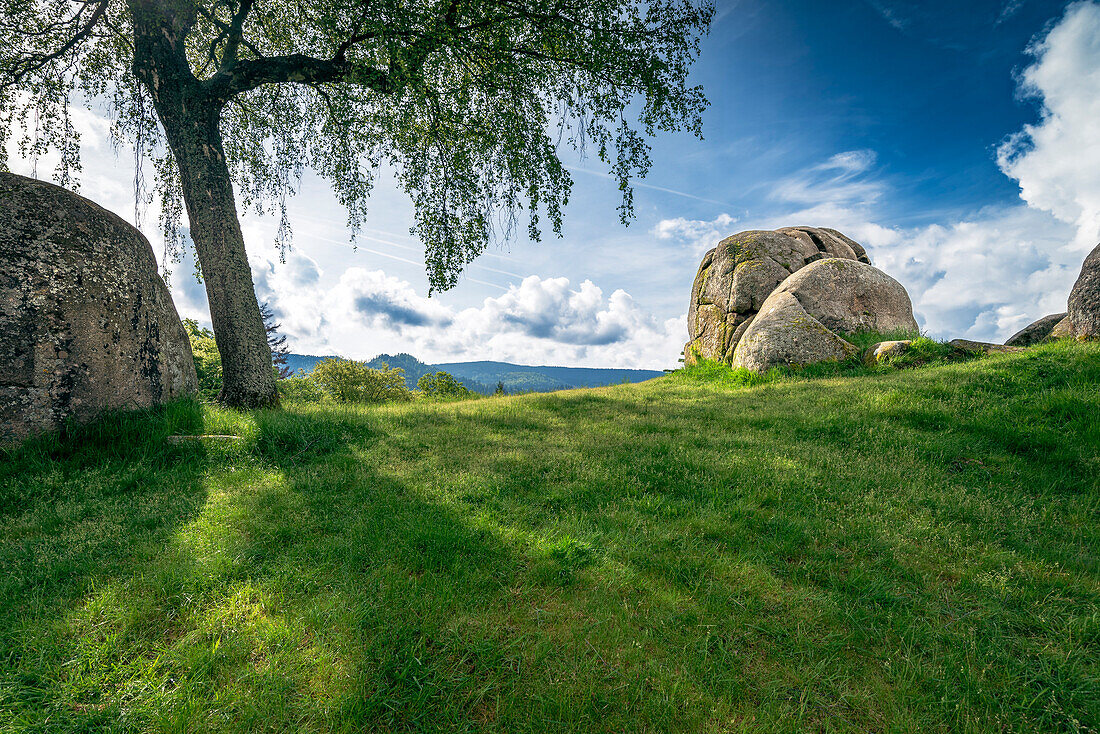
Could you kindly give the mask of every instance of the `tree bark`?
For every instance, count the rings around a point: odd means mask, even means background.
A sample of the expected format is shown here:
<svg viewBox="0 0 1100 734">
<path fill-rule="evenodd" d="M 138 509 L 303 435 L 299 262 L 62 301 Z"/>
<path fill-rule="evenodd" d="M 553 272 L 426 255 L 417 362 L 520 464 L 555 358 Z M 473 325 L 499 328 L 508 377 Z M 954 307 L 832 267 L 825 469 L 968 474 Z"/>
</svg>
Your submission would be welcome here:
<svg viewBox="0 0 1100 734">
<path fill-rule="evenodd" d="M 222 363 L 223 385 L 218 398 L 224 404 L 245 409 L 278 404 L 271 354 L 256 297 L 245 245 L 239 224 L 230 174 L 223 151 L 218 122 L 220 111 L 198 110 L 175 129 L 166 128 L 166 134 L 179 168 L 184 201 L 207 294 L 215 338 Z"/>
<path fill-rule="evenodd" d="M 192 74 L 182 44 L 192 20 L 169 0 L 132 0 L 135 28 L 134 71 L 150 93 L 177 164 L 193 242 L 206 289 L 215 339 L 222 363 L 223 384 L 218 400 L 231 407 L 248 408 L 276 405 L 278 401 L 272 363 L 237 214 L 231 176 L 227 165 L 219 125 L 224 100 L 211 95 Z"/>
</svg>

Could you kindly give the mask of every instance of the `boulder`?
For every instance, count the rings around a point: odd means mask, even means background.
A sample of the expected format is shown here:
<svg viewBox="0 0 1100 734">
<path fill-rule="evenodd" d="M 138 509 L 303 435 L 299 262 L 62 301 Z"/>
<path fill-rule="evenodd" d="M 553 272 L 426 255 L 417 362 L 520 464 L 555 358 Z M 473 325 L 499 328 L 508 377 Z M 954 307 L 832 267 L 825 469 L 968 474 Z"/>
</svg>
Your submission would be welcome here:
<svg viewBox="0 0 1100 734">
<path fill-rule="evenodd" d="M 0 173 L 0 442 L 13 442 L 31 434 L 58 428 L 69 420 L 85 422 L 108 410 L 148 407 L 197 390 L 197 380 L 188 339 L 158 269 L 149 241 L 125 221 L 84 198 L 54 185 L 8 173 Z"/>
<path fill-rule="evenodd" d="M 776 231 L 800 240 L 818 250 L 819 257 L 810 259 L 813 261 L 830 257 L 852 259 L 868 264 L 872 264 L 863 247 L 852 239 L 833 229 L 808 227 L 784 227 Z"/>
<path fill-rule="evenodd" d="M 1046 315 L 1045 316 L 1028 325 L 1008 339 L 1005 343 L 1006 346 L 1012 346 L 1027 347 L 1045 341 L 1051 337 L 1051 332 L 1068 315 L 1065 313 Z"/>
<path fill-rule="evenodd" d="M 1049 335 L 1049 339 L 1059 339 L 1075 336 L 1075 330 L 1068 315 L 1053 327 Z"/>
<path fill-rule="evenodd" d="M 947 343 L 958 351 L 973 354 L 998 353 L 1006 353 L 1023 351 L 1023 347 L 1002 345 L 998 344 L 960 339 L 954 339 Z"/>
<path fill-rule="evenodd" d="M 767 299 L 735 348 L 732 360 L 733 366 L 758 371 L 781 365 L 803 365 L 834 359 L 844 359 L 854 354 L 857 349 L 838 334 L 862 331 L 918 331 L 910 300 L 902 285 L 873 266 L 850 259 L 830 258 L 811 263 L 784 280 Z"/>
<path fill-rule="evenodd" d="M 748 330 L 752 319 L 775 288 L 788 277 L 808 265 L 826 258 L 840 258 L 870 263 L 862 246 L 834 230 L 808 227 L 791 227 L 776 231 L 749 231 L 736 234 L 721 241 L 716 248 L 705 254 L 696 275 L 688 311 L 689 343 L 685 350 L 685 361 L 690 351 L 694 359 L 730 360 L 740 339 Z"/>
<path fill-rule="evenodd" d="M 1072 334 L 1078 338 L 1100 338 L 1100 245 L 1097 245 L 1085 259 L 1080 274 L 1071 291 L 1068 302 L 1068 317 L 1072 326 Z"/>
<path fill-rule="evenodd" d="M 824 326 L 809 313 L 794 295 L 785 292 L 775 294 L 768 299 L 736 347 L 732 362 L 733 366 L 763 373 L 773 367 L 790 365 L 799 366 L 823 361 L 847 359 L 857 351 L 855 347 Z"/>
<path fill-rule="evenodd" d="M 865 352 L 863 360 L 866 365 L 871 366 L 881 363 L 889 359 L 903 355 L 909 350 L 912 344 L 912 340 L 897 340 L 880 342 L 873 345 Z"/>
<path fill-rule="evenodd" d="M 812 263 L 785 280 L 772 295 L 785 292 L 794 295 L 808 312 L 830 330 L 848 334 L 863 331 L 889 332 L 894 331 L 917 332 L 919 328 L 914 318 L 910 299 L 903 285 L 882 271 L 868 264 L 841 258 L 830 258 Z"/>
</svg>

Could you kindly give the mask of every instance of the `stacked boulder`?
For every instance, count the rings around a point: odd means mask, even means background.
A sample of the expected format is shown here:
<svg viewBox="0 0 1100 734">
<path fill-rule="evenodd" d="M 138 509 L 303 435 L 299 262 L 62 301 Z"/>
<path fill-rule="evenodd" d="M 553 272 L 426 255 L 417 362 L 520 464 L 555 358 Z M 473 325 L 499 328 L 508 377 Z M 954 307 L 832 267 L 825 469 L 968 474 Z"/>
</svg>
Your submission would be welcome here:
<svg viewBox="0 0 1100 734">
<path fill-rule="evenodd" d="M 834 229 L 794 227 L 772 231 L 746 231 L 727 238 L 704 256 L 694 283 L 688 317 L 690 339 L 685 348 L 685 362 L 689 364 L 701 359 L 715 360 L 761 372 L 778 365 L 800 365 L 852 356 L 857 349 L 840 335 L 864 330 L 917 332 L 910 298 L 900 283 L 872 266 L 863 247 Z"/>
<path fill-rule="evenodd" d="M 68 421 L 87 422 L 105 411 L 151 406 L 196 391 L 197 381 L 189 342 L 165 284 L 157 273 L 157 264 L 149 242 L 134 227 L 86 199 L 54 185 L 0 171 L 0 444 L 15 442 L 31 434 L 60 428 Z"/>
</svg>

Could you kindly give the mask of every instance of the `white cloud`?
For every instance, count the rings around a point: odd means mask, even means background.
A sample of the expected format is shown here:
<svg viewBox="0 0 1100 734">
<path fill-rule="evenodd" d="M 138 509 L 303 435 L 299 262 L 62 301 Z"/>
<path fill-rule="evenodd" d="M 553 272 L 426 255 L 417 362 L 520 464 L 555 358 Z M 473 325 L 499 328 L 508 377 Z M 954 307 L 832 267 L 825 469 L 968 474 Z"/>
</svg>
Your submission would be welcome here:
<svg viewBox="0 0 1100 734">
<path fill-rule="evenodd" d="M 685 320 L 683 316 L 659 322 L 622 289 L 606 297 L 598 286 L 587 280 L 574 289 L 568 279 L 529 276 L 499 297 L 486 298 L 480 306 L 457 310 L 419 294 L 410 283 L 377 270 L 354 267 L 345 269 L 334 287 L 326 287 L 320 270 L 310 258 L 292 253 L 282 265 L 264 257 L 251 258 L 258 296 L 271 304 L 294 351 L 366 359 L 383 352 L 405 351 L 430 362 L 480 358 L 531 364 L 661 368 L 675 366 L 684 338 Z"/>
<path fill-rule="evenodd" d="M 1057 257 L 1073 233 L 1072 228 L 1037 210 L 1021 206 L 987 212 L 967 221 L 908 230 L 886 230 L 888 246 L 873 238 L 865 239 L 874 264 L 905 284 L 913 299 L 914 310 L 922 327 L 939 337 L 962 337 L 984 340 L 1004 338 L 1041 315 L 1064 310 L 1068 288 L 1080 265 L 1079 258 Z"/>
<path fill-rule="evenodd" d="M 871 169 L 877 160 L 877 154 L 871 150 L 863 149 L 842 152 L 834 155 L 824 162 L 815 167 L 816 170 L 837 170 L 848 176 L 865 172 Z"/>
<path fill-rule="evenodd" d="M 818 207 L 828 205 L 864 206 L 874 202 L 883 194 L 884 186 L 878 181 L 865 178 L 866 174 L 872 173 L 876 155 L 872 150 L 854 150 L 837 153 L 825 161 L 807 168 L 777 182 L 773 186 L 771 197 L 781 201 Z"/>
<path fill-rule="evenodd" d="M 772 183 L 768 206 L 743 222 L 725 212 L 712 218 L 663 217 L 645 236 L 619 238 L 602 254 L 590 243 L 577 256 L 580 265 L 569 271 L 572 279 L 529 276 L 500 295 L 477 302 L 467 295 L 458 307 L 455 293 L 428 300 L 413 283 L 371 267 L 347 266 L 381 261 L 335 253 L 325 243 L 341 244 L 343 227 L 311 228 L 329 238 L 299 233 L 312 257 L 294 249 L 284 264 L 256 251 L 271 240 L 270 226 L 244 223 L 259 297 L 271 302 L 296 351 L 368 358 L 380 352 L 408 351 L 427 361 L 491 359 L 529 363 L 672 367 L 686 338 L 683 315 L 663 319 L 686 305 L 691 276 L 702 253 L 736 230 L 797 225 L 833 226 L 866 245 L 874 263 L 907 285 L 922 325 L 935 336 L 1002 339 L 1030 320 L 1062 309 L 1084 253 L 1100 238 L 1100 5 L 1095 0 L 1070 4 L 1063 17 L 1030 47 L 1031 63 L 1021 74 L 1021 92 L 1041 102 L 1041 118 L 1005 140 L 996 156 L 1003 172 L 1020 183 L 1021 204 L 977 212 L 963 219 L 917 228 L 892 227 L 880 205 L 889 188 L 878 174 L 873 150 L 845 150 Z M 99 203 L 127 217 L 133 211 L 132 162 L 124 151 L 120 162 L 106 142 L 107 120 L 81 112 L 74 116 L 85 146 L 84 191 Z M 193 279 L 190 256 L 175 268 L 172 286 L 180 314 L 207 320 L 204 287 Z M 398 262 L 415 263 L 414 255 L 387 253 L 398 244 L 377 239 L 361 252 Z M 384 218 L 406 200 L 395 190 L 374 209 Z M 482 267 L 492 278 L 537 270 L 510 263 L 507 271 Z M 593 281 L 607 283 L 612 276 L 630 286 L 607 294 Z M 874 1 L 882 13 L 900 24 L 899 6 Z M 11 155 L 15 171 L 28 173 L 32 164 Z M 392 215 L 389 229 L 400 230 L 401 216 Z M 145 227 L 160 255 L 154 226 Z M 42 160 L 37 168 L 43 177 L 52 160 Z M 418 283 L 414 271 L 396 271 Z M 655 317 L 652 303 L 666 303 Z M 542 274 L 564 272 L 547 265 Z"/>
<path fill-rule="evenodd" d="M 963 220 L 916 228 L 885 226 L 874 205 L 885 189 L 872 179 L 875 157 L 868 151 L 847 151 L 774 184 L 773 198 L 799 207 L 752 225 L 766 230 L 792 224 L 817 224 L 837 228 L 865 245 L 874 263 L 903 283 L 911 294 L 919 323 L 933 336 L 1001 340 L 1039 316 L 1065 310 L 1066 299 L 1084 256 L 1100 236 L 1100 4 L 1090 1 L 1071 4 L 1062 19 L 1028 49 L 1034 60 L 1021 74 L 1021 92 L 1042 101 L 1041 120 L 1008 137 L 997 153 L 1001 171 L 1019 182 L 1023 204 L 981 211 Z"/>
<path fill-rule="evenodd" d="M 1006 22 L 1016 15 L 1026 2 L 1026 0 L 1008 0 L 1005 4 L 994 24 L 995 28 Z"/>
<path fill-rule="evenodd" d="M 694 255 L 699 256 L 715 246 L 722 239 L 734 233 L 732 225 L 738 220 L 728 214 L 722 213 L 712 220 L 691 220 L 681 217 L 660 220 L 651 232 L 660 240 L 669 240 L 679 242 L 688 246 Z"/>
<path fill-rule="evenodd" d="M 1094 246 L 1100 234 L 1100 3 L 1079 1 L 1069 7 L 1061 21 L 1028 49 L 1035 61 L 1021 75 L 1021 92 L 1042 102 L 1042 120 L 1011 136 L 998 150 L 998 162 L 1005 173 L 1019 182 L 1022 199 L 1031 206 L 1051 213 L 1060 220 L 1074 224 L 1077 229 L 1076 246 L 1082 253 Z"/>
<path fill-rule="evenodd" d="M 910 294 L 920 327 L 937 338 L 1003 339 L 1036 318 L 1046 314 L 1065 310 L 1067 294 L 1080 266 L 1081 256 L 1065 245 L 1075 237 L 1074 227 L 1041 210 L 1021 205 L 978 212 L 964 220 L 913 228 L 883 225 L 869 208 L 858 204 L 826 203 L 764 219 L 755 227 L 768 230 L 795 223 L 837 228 L 865 246 L 873 264 L 901 282 Z"/>
<path fill-rule="evenodd" d="M 910 23 L 909 19 L 903 15 L 897 8 L 892 7 L 881 0 L 868 0 L 868 2 L 883 18 L 890 25 L 899 31 L 903 31 L 907 29 Z"/>
</svg>

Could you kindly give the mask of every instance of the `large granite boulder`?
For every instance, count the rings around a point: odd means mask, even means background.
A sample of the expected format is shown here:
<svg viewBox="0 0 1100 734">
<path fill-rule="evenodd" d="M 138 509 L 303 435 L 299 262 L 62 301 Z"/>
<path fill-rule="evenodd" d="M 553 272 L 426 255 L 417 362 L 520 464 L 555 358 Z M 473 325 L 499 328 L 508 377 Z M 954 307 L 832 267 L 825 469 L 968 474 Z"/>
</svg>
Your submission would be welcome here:
<svg viewBox="0 0 1100 734">
<path fill-rule="evenodd" d="M 93 203 L 60 187 L 8 173 L 0 173 L 0 442 L 10 443 L 31 434 L 58 428 L 69 420 L 84 422 L 108 410 L 147 407 L 197 390 L 197 382 L 189 341 L 160 275 L 150 244 L 134 227 Z"/>
<path fill-rule="evenodd" d="M 1040 343 L 1049 339 L 1054 328 L 1067 317 L 1067 313 L 1060 313 L 1045 316 L 1028 325 L 1005 341 L 1005 346 L 1012 346 L 1025 347 Z"/>
<path fill-rule="evenodd" d="M 789 227 L 774 231 L 745 231 L 726 238 L 704 256 L 694 281 L 688 314 L 689 341 L 685 348 L 685 362 L 689 364 L 698 359 L 731 361 L 734 350 L 764 302 L 782 281 L 807 265 L 826 258 L 841 258 L 870 264 L 862 245 L 831 229 L 807 227 Z"/>
<path fill-rule="evenodd" d="M 833 332 L 812 316 L 795 296 L 787 292 L 773 294 L 765 303 L 735 348 L 732 362 L 733 366 L 763 373 L 773 367 L 791 365 L 803 365 L 832 360 L 842 360 L 855 354 L 857 348 Z"/>
<path fill-rule="evenodd" d="M 919 328 L 913 316 L 911 301 L 903 286 L 895 280 L 871 265 L 850 259 L 830 258 L 811 263 L 784 280 L 766 300 L 736 346 L 732 358 L 732 365 L 760 372 L 779 365 L 802 365 L 834 359 L 843 359 L 855 353 L 856 348 L 839 335 L 863 331 L 890 332 L 916 332 Z"/>
<path fill-rule="evenodd" d="M 1078 278 L 1070 293 L 1067 314 L 1072 330 L 1072 335 L 1078 338 L 1100 338 L 1100 245 L 1097 245 L 1086 258 Z"/>
</svg>

